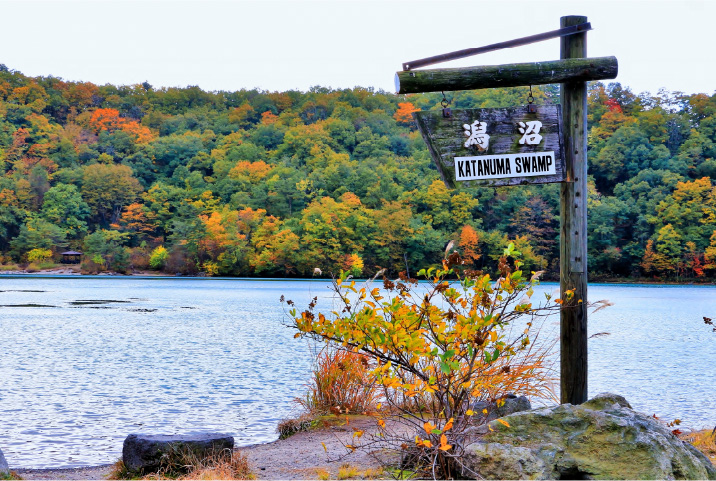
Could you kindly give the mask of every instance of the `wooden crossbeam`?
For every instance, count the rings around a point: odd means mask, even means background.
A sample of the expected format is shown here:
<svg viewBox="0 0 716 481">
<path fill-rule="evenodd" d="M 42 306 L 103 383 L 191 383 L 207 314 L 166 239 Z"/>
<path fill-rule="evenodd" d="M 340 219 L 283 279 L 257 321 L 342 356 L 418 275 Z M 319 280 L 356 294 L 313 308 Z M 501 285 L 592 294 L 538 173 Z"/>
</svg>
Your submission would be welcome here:
<svg viewBox="0 0 716 481">
<path fill-rule="evenodd" d="M 618 63 L 615 56 L 591 58 L 573 58 L 541 62 L 455 68 L 416 70 L 397 72 L 395 78 L 396 93 L 401 94 L 479 89 L 499 87 L 510 87 L 612 79 L 616 78 L 618 71 Z"/>
</svg>

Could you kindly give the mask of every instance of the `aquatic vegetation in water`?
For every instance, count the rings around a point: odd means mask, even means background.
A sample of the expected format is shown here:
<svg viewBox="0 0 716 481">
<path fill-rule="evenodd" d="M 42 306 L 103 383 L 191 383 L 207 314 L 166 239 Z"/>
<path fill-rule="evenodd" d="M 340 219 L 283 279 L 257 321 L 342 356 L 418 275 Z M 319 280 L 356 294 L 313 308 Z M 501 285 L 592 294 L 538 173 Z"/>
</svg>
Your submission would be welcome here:
<svg viewBox="0 0 716 481">
<path fill-rule="evenodd" d="M 24 307 L 43 308 L 55 308 L 59 306 L 49 305 L 37 304 L 31 303 L 27 303 L 29 304 L 16 304 L 0 305 L 0 307 Z"/>
<path fill-rule="evenodd" d="M 90 305 L 96 304 L 119 303 L 129 303 L 132 301 L 122 300 L 78 300 L 74 301 L 70 301 L 70 304 L 75 305 Z"/>
</svg>

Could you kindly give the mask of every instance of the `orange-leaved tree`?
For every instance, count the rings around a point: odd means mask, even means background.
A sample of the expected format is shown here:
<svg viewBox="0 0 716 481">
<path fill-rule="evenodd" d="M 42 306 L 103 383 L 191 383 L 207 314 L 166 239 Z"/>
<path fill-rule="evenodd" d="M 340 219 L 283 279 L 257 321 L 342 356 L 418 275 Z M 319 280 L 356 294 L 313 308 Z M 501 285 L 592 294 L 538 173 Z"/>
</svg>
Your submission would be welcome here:
<svg viewBox="0 0 716 481">
<path fill-rule="evenodd" d="M 415 107 L 412 103 L 408 102 L 400 103 L 398 105 L 399 108 L 395 111 L 394 118 L 398 123 L 408 124 L 413 121 L 412 113 L 421 110 Z"/>
<path fill-rule="evenodd" d="M 468 429 L 485 421 L 484 413 L 475 406 L 478 401 L 486 401 L 498 406 L 509 392 L 555 399 L 551 388 L 552 376 L 547 357 L 551 343 L 535 345 L 536 331 L 534 320 L 558 310 L 563 300 L 552 301 L 548 294 L 543 305 L 533 304 L 532 297 L 540 273 L 527 275 L 521 271 L 514 245 L 510 243 L 499 263 L 499 277 L 495 280 L 488 274 L 467 271 L 464 275 L 452 268 L 463 263 L 457 252 L 450 254 L 439 269 L 432 268 L 418 272 L 428 278 L 428 284 L 422 284 L 403 275 L 396 282 L 383 278 L 383 288 L 366 286 L 359 289 L 346 273 L 334 280 L 335 306 L 329 314 L 317 312 L 315 299 L 304 312 L 298 312 L 290 300 L 292 325 L 298 331 L 295 337 L 306 337 L 327 343 L 337 348 L 366 355 L 372 367 L 371 376 L 381 391 L 382 401 L 371 414 L 377 421 L 377 433 L 370 436 L 358 431 L 348 449 L 367 448 L 374 452 L 384 449 L 395 449 L 434 477 L 451 478 L 457 475 L 477 475 L 465 471 L 460 459 L 475 430 Z M 565 306 L 571 305 L 573 292 L 565 292 Z M 448 281 L 449 276 L 457 276 L 457 281 Z"/>
</svg>

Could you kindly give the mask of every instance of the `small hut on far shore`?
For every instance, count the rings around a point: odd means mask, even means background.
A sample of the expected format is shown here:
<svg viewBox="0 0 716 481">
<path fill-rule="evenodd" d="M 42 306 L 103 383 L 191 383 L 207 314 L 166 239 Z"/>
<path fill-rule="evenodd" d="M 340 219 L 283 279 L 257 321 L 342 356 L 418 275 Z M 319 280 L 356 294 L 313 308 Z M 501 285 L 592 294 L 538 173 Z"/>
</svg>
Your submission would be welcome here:
<svg viewBox="0 0 716 481">
<path fill-rule="evenodd" d="M 72 251 L 61 252 L 62 259 L 62 263 L 67 264 L 79 264 L 81 261 L 82 252 Z"/>
</svg>

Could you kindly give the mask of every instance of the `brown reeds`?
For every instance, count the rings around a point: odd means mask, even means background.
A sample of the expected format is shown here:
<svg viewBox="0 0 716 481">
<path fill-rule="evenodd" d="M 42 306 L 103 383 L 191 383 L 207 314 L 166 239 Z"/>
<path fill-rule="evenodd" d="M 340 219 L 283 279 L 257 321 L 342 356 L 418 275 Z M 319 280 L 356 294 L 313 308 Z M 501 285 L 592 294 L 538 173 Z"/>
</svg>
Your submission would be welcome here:
<svg viewBox="0 0 716 481">
<path fill-rule="evenodd" d="M 306 396 L 295 400 L 307 411 L 313 415 L 330 414 L 360 414 L 369 412 L 375 404 L 378 394 L 375 383 L 370 374 L 370 367 L 367 357 L 361 354 L 337 349 L 325 349 L 318 354 Z"/>
</svg>

